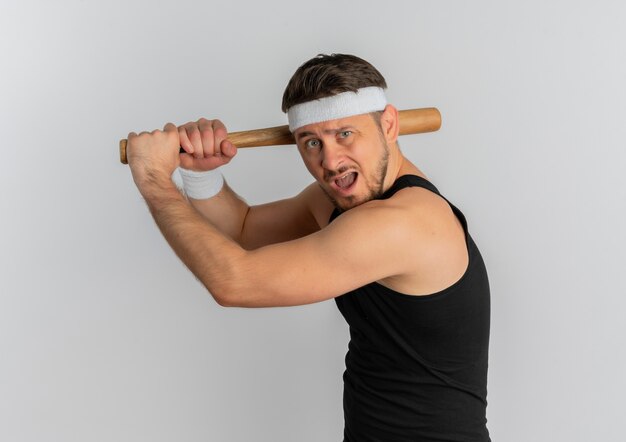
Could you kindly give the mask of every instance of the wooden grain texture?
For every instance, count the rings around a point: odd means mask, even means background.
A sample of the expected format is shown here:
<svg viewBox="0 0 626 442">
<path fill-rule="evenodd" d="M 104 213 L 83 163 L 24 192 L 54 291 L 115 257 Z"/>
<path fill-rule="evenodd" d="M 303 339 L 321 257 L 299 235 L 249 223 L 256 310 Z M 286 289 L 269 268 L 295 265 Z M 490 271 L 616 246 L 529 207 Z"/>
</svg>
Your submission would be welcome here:
<svg viewBox="0 0 626 442">
<path fill-rule="evenodd" d="M 287 125 L 273 127 L 228 133 L 228 139 L 238 148 L 242 148 L 285 145 L 295 144 L 294 138 Z M 441 115 L 437 108 L 420 108 L 399 111 L 400 135 L 416 134 L 437 131 L 441 126 Z M 122 139 L 119 144 L 120 154 L 120 160 L 122 164 L 127 164 L 127 157 L 126 153 L 127 139 Z"/>
</svg>

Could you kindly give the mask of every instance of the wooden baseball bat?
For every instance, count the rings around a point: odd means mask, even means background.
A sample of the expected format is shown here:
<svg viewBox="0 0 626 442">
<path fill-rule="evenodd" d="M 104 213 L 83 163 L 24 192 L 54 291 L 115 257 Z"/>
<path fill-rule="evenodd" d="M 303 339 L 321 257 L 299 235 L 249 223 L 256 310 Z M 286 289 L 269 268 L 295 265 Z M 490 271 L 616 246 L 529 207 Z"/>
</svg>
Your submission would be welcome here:
<svg viewBox="0 0 626 442">
<path fill-rule="evenodd" d="M 236 132 L 229 133 L 227 138 L 238 148 L 284 145 L 296 144 L 294 138 L 287 125 L 281 126 Z M 399 131 L 400 135 L 423 133 L 437 131 L 441 126 L 441 115 L 437 108 L 419 108 L 399 111 Z M 127 158 L 126 151 L 127 139 L 122 139 L 119 144 L 120 152 L 120 160 L 122 164 L 127 164 Z M 181 153 L 185 151 L 181 147 Z"/>
</svg>

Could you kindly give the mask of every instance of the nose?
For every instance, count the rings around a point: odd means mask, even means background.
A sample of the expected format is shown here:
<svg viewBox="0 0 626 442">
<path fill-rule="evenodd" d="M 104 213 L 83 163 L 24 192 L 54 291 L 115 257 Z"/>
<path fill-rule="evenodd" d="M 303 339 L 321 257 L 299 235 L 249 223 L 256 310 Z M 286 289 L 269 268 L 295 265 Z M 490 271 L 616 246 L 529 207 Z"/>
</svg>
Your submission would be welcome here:
<svg viewBox="0 0 626 442">
<path fill-rule="evenodd" d="M 338 143 L 332 141 L 324 143 L 322 151 L 322 167 L 327 170 L 334 171 L 338 170 L 341 166 L 345 159 L 345 152 L 343 147 Z"/>
</svg>

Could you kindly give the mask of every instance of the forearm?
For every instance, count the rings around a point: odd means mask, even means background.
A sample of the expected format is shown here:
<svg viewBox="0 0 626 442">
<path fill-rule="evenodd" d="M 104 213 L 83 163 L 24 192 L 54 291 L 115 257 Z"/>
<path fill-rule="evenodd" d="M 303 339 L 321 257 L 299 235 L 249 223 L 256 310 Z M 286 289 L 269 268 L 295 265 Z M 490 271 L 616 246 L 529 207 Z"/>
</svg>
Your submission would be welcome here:
<svg viewBox="0 0 626 442">
<path fill-rule="evenodd" d="M 154 220 L 171 247 L 183 262 L 206 287 L 220 305 L 228 304 L 226 300 L 233 288 L 230 282 L 237 280 L 235 274 L 237 267 L 237 262 L 241 260 L 245 251 L 200 214 L 173 185 L 166 184 L 160 186 L 144 196 Z"/>
<path fill-rule="evenodd" d="M 215 228 L 235 241 L 241 246 L 245 246 L 242 242 L 242 234 L 245 223 L 245 219 L 248 213 L 250 208 L 246 202 L 240 197 L 225 183 L 217 195 L 213 197 L 204 199 L 196 199 L 188 197 L 190 203 L 204 219 L 208 220 Z"/>
</svg>

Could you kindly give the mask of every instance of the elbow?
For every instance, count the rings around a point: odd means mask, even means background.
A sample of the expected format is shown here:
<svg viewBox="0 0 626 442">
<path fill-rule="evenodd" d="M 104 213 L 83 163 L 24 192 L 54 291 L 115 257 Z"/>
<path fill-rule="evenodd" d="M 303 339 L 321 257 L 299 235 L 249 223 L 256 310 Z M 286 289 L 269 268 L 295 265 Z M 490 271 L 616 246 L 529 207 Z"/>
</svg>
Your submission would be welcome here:
<svg viewBox="0 0 626 442">
<path fill-rule="evenodd" d="M 234 298 L 231 296 L 227 296 L 223 294 L 219 294 L 211 293 L 214 299 L 217 303 L 220 306 L 225 308 L 230 307 L 242 307 L 241 303 L 236 302 Z"/>
<path fill-rule="evenodd" d="M 223 307 L 258 307 L 263 306 L 263 297 L 261 294 L 266 292 L 265 285 L 262 279 L 255 277 L 258 272 L 255 272 L 248 261 L 244 259 L 238 259 L 227 264 L 223 262 L 218 271 L 207 272 L 202 275 L 198 275 L 200 280 L 217 303 Z"/>
<path fill-rule="evenodd" d="M 260 292 L 258 289 L 247 289 L 238 284 L 231 284 L 224 287 L 209 289 L 209 291 L 215 301 L 222 307 L 254 308 L 275 306 L 269 302 L 261 296 L 259 296 Z"/>
<path fill-rule="evenodd" d="M 236 307 L 238 306 L 232 294 L 233 292 L 227 287 L 217 286 L 214 284 L 208 286 L 205 282 L 204 286 L 219 306 L 224 307 Z"/>
<path fill-rule="evenodd" d="M 241 307 L 244 299 L 243 293 L 247 293 L 246 286 L 249 282 L 246 277 L 246 273 L 243 269 L 247 268 L 241 255 L 231 256 L 227 257 L 225 253 L 222 260 L 217 265 L 209 266 L 199 269 L 194 273 L 197 278 L 204 286 L 208 292 L 218 304 L 223 307 Z"/>
<path fill-rule="evenodd" d="M 219 306 L 224 308 L 231 307 L 235 307 L 237 306 L 228 301 L 223 298 L 220 298 L 213 296 L 214 299 Z"/>
<path fill-rule="evenodd" d="M 218 283 L 208 284 L 204 283 L 204 286 L 219 306 L 224 307 L 246 307 L 244 302 L 245 297 L 241 295 L 242 291 L 242 288 L 237 286 L 238 285 L 227 281 L 222 281 Z"/>
</svg>

